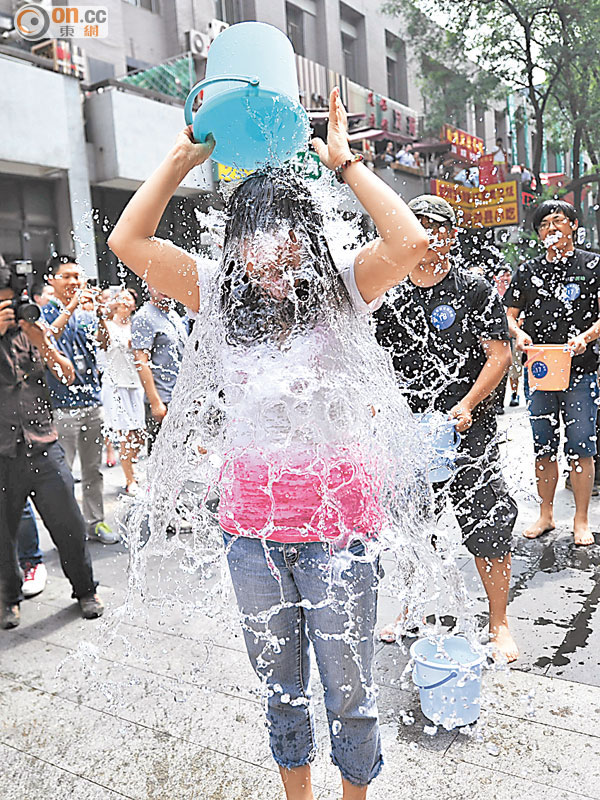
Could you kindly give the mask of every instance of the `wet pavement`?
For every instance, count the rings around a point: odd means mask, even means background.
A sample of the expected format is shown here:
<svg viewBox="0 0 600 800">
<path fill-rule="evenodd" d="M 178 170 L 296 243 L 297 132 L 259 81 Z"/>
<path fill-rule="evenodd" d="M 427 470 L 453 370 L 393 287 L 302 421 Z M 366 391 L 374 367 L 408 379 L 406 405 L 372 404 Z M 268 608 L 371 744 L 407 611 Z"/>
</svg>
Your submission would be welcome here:
<svg viewBox="0 0 600 800">
<path fill-rule="evenodd" d="M 166 607 L 151 610 L 146 627 L 124 620 L 120 636 L 108 646 L 96 637 L 102 623 L 81 621 L 46 531 L 41 532 L 50 577 L 45 593 L 22 604 L 22 624 L 16 631 L 0 632 L 0 800 L 105 800 L 279 800 L 284 797 L 268 748 L 258 684 L 248 664 L 235 618 L 182 620 Z M 600 797 L 600 498 L 592 499 L 591 520 L 598 544 L 585 549 L 573 546 L 570 525 L 574 508 L 572 495 L 562 486 L 557 494 L 557 529 L 532 542 L 519 534 L 535 516 L 531 438 L 522 409 L 512 409 L 500 420 L 508 441 L 502 446 L 508 483 L 517 490 L 520 513 L 515 532 L 514 570 L 509 616 L 522 656 L 510 669 L 485 671 L 480 729 L 431 732 L 431 725 L 420 713 L 418 696 L 401 681 L 408 654 L 399 646 L 378 644 L 376 663 L 385 767 L 368 794 L 375 800 L 407 798 L 422 800 L 502 800 L 515 797 L 550 800 Z M 127 554 L 123 545 L 108 547 L 93 543 L 91 549 L 107 608 L 118 608 L 125 594 Z M 317 736 L 319 755 L 313 771 L 316 797 L 328 800 L 341 797 L 337 770 L 329 763 L 325 719 L 318 701 Z M 486 602 L 472 559 L 467 553 L 458 559 L 483 627 Z M 122 476 L 119 467 L 105 471 L 108 520 L 113 513 Z M 380 619 L 386 622 L 397 612 L 383 585 L 380 600 Z M 87 643 L 79 658 L 70 658 L 83 640 Z"/>
</svg>

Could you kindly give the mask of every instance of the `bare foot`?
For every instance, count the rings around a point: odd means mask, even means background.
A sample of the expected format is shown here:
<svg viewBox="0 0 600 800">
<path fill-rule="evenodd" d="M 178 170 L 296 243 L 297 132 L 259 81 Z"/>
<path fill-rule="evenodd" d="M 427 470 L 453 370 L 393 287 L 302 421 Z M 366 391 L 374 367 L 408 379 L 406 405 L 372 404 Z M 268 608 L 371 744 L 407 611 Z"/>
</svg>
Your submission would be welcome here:
<svg viewBox="0 0 600 800">
<path fill-rule="evenodd" d="M 393 623 L 389 623 L 382 628 L 379 633 L 379 638 L 382 642 L 391 644 L 397 642 L 398 640 L 405 632 L 404 630 L 400 630 L 399 626 L 405 624 L 409 609 L 405 608 L 404 611 L 397 616 Z M 423 623 L 425 623 L 425 618 L 423 618 Z"/>
<path fill-rule="evenodd" d="M 544 518 L 540 517 L 537 521 L 532 524 L 522 533 L 525 538 L 534 539 L 542 535 L 555 529 L 555 524 L 553 518 Z"/>
<path fill-rule="evenodd" d="M 397 626 L 397 621 L 394 622 L 387 625 L 382 628 L 379 633 L 379 638 L 382 642 L 387 643 L 395 643 L 397 640 L 396 630 Z"/>
<path fill-rule="evenodd" d="M 408 612 L 405 607 L 404 611 L 397 616 L 393 623 L 389 623 L 380 630 L 379 635 L 380 640 L 385 643 L 396 643 L 399 631 L 398 627 L 400 623 L 404 622 Z"/>
<path fill-rule="evenodd" d="M 519 656 L 519 650 L 510 632 L 507 622 L 502 624 L 490 627 L 490 641 L 493 645 L 493 655 L 495 659 L 500 655 L 506 658 L 508 663 L 514 662 Z"/>
<path fill-rule="evenodd" d="M 573 532 L 574 530 L 574 540 L 576 545 L 587 546 L 595 543 L 594 537 L 591 531 L 587 520 L 582 522 L 574 519 Z"/>
</svg>

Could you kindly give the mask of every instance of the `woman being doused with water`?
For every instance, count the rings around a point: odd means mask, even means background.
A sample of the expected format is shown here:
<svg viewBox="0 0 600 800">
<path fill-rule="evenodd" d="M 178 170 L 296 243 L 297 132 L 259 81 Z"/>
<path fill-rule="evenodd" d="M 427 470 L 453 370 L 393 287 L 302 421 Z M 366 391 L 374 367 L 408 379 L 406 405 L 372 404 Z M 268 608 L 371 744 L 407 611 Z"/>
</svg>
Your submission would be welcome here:
<svg viewBox="0 0 600 800">
<path fill-rule="evenodd" d="M 418 438 L 407 408 L 398 392 L 387 355 L 377 346 L 368 319 L 385 294 L 413 269 L 429 246 L 425 232 L 399 196 L 354 157 L 348 146 L 346 114 L 336 89 L 331 93 L 328 138 L 313 143 L 324 167 L 337 171 L 375 222 L 379 237 L 334 262 L 324 234 L 324 219 L 306 185 L 285 168 L 264 169 L 249 176 L 229 196 L 221 264 L 193 256 L 154 235 L 164 209 L 186 174 L 209 157 L 215 142 L 195 144 L 188 129 L 181 133 L 167 158 L 130 201 L 109 239 L 109 246 L 128 267 L 158 290 L 183 303 L 196 317 L 173 398 L 149 465 L 147 495 L 151 534 L 143 553 L 155 545 L 184 493 L 189 504 L 189 483 L 206 488 L 192 517 L 195 544 L 186 551 L 186 569 L 203 568 L 215 539 L 215 528 L 206 522 L 206 494 L 218 484 L 221 493 L 218 520 L 252 665 L 267 688 L 270 743 L 289 798 L 312 798 L 310 763 L 316 756 L 309 684 L 309 647 L 312 643 L 324 690 L 333 761 L 341 771 L 344 798 L 362 798 L 382 764 L 372 667 L 380 550 L 396 543 L 422 592 L 433 574 L 416 540 L 430 548 L 427 532 L 418 538 L 418 517 L 423 505 Z"/>
</svg>

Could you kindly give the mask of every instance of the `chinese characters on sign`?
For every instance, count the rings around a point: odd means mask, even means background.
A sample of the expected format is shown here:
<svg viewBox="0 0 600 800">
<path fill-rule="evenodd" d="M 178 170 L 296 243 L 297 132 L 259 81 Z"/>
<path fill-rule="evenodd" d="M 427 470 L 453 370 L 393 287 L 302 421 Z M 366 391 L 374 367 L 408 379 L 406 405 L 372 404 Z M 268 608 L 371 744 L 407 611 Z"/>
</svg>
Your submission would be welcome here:
<svg viewBox="0 0 600 800">
<path fill-rule="evenodd" d="M 473 162 L 477 161 L 484 151 L 484 141 L 481 139 L 465 131 L 446 124 L 443 126 L 442 135 L 442 140 L 450 143 L 452 152 L 463 160 Z"/>
<path fill-rule="evenodd" d="M 432 179 L 431 184 L 431 193 L 444 198 L 452 205 L 457 215 L 458 226 L 467 228 L 493 227 L 515 225 L 519 224 L 519 188 L 516 180 L 479 188 L 470 188 L 448 182 Z"/>
<path fill-rule="evenodd" d="M 15 15 L 14 22 L 16 32 L 25 40 L 35 42 L 45 42 L 56 39 L 99 38 L 106 38 L 108 34 L 108 15 L 107 8 L 102 6 L 80 5 L 59 5 L 40 3 L 21 4 Z"/>
</svg>

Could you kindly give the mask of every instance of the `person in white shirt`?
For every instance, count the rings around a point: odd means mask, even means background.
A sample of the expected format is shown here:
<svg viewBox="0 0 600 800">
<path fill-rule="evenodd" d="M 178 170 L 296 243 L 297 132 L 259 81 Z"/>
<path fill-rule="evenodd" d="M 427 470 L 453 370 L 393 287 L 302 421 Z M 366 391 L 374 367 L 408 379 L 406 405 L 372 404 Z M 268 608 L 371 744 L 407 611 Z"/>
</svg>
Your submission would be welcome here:
<svg viewBox="0 0 600 800">
<path fill-rule="evenodd" d="M 409 142 L 405 147 L 400 150 L 397 155 L 397 160 L 399 164 L 413 168 L 415 168 L 417 165 L 414 153 L 412 151 L 412 146 Z"/>
<path fill-rule="evenodd" d="M 137 488 L 135 468 L 144 439 L 145 417 L 143 388 L 135 365 L 131 343 L 131 317 L 135 309 L 135 299 L 130 290 L 124 289 L 118 293 L 112 304 L 113 311 L 112 318 L 105 320 L 110 339 L 106 352 L 102 389 L 102 400 L 105 412 L 105 423 L 110 435 L 117 437 L 120 444 L 120 461 L 125 477 L 127 493 L 133 494 Z"/>
</svg>

